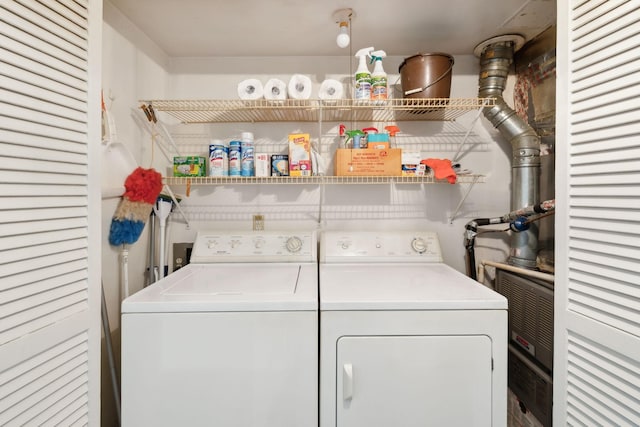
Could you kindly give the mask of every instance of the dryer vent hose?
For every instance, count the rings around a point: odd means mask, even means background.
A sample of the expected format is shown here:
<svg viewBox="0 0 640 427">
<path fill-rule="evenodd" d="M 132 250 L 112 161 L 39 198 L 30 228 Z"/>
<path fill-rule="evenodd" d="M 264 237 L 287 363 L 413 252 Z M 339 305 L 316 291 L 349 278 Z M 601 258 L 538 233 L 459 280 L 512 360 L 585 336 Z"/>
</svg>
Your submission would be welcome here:
<svg viewBox="0 0 640 427">
<path fill-rule="evenodd" d="M 503 97 L 503 93 L 513 60 L 514 42 L 510 41 L 502 41 L 487 45 L 480 55 L 479 97 L 495 98 L 495 105 L 484 109 L 483 113 L 492 124 L 512 145 L 512 181 L 511 210 L 514 211 L 522 207 L 537 205 L 539 197 L 540 167 L 540 139 L 533 128 L 524 120 L 517 115 L 513 109 L 508 106 Z M 535 269 L 538 246 L 538 227 L 534 224 L 526 232 L 514 233 L 511 238 L 509 264 L 523 268 Z"/>
</svg>

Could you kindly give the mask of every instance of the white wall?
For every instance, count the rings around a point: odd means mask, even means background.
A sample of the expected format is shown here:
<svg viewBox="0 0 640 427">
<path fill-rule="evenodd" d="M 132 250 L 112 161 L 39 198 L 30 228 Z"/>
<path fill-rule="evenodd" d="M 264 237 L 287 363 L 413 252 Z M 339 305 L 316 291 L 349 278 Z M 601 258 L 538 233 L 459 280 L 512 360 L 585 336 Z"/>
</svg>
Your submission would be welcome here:
<svg viewBox="0 0 640 427">
<path fill-rule="evenodd" d="M 185 188 L 173 189 L 183 196 L 181 207 L 189 214 L 191 225 L 189 229 L 174 211 L 172 215 L 169 243 L 193 240 L 196 230 L 203 228 L 251 228 L 251 216 L 255 213 L 265 214 L 266 228 L 373 228 L 377 229 L 416 228 L 435 230 L 440 234 L 445 261 L 460 271 L 464 271 L 463 233 L 465 224 L 472 218 L 502 215 L 509 210 L 511 148 L 482 117 L 474 127 L 474 140 L 482 141 L 460 159 L 462 166 L 487 176 L 485 182 L 475 185 L 453 221 L 448 219 L 468 189 L 468 185 L 356 185 L 300 186 L 250 185 L 193 188 L 190 197 L 185 197 Z M 312 97 L 316 97 L 319 85 L 327 77 L 349 82 L 349 57 L 219 58 L 167 58 L 115 10 L 105 4 L 104 90 L 116 96 L 112 107 L 120 136 L 143 167 L 153 166 L 164 174 L 169 174 L 170 165 L 153 145 L 150 136 L 133 119 L 131 112 L 137 108 L 140 100 L 169 99 L 237 99 L 236 85 L 245 78 L 255 77 L 264 82 L 270 78 L 280 78 L 286 82 L 295 73 L 307 74 L 313 81 Z M 210 138 L 226 139 L 237 138 L 242 131 L 252 131 L 256 138 L 257 151 L 279 152 L 284 146 L 288 133 L 308 131 L 329 163 L 337 140 L 337 123 L 306 123 L 179 125 L 161 112 L 158 117 L 168 125 L 183 154 L 206 155 Z M 469 126 L 476 113 L 472 111 L 456 121 L 461 126 L 435 122 L 399 122 L 402 132 L 398 139 L 400 145 L 421 150 L 424 157 L 449 158 L 458 150 L 457 142 L 447 135 Z M 451 97 L 473 97 L 477 96 L 478 59 L 471 55 L 455 57 Z M 131 249 L 130 285 L 133 292 L 142 286 L 148 240 L 146 232 Z M 508 250 L 503 233 L 477 239 L 477 257 L 504 261 Z M 110 283 L 117 279 L 117 249 L 105 244 L 103 260 Z M 385 58 L 384 66 L 392 83 L 396 83 L 402 57 Z M 104 220 L 109 222 L 118 200 L 110 200 L 104 203 Z M 505 94 L 507 101 L 511 99 L 512 82 Z M 355 123 L 355 127 L 365 127 L 370 123 Z"/>
<path fill-rule="evenodd" d="M 250 230 L 252 213 L 263 213 L 267 228 L 313 227 L 338 229 L 365 228 L 417 228 L 435 230 L 440 234 L 446 262 L 464 272 L 463 227 L 471 218 L 501 215 L 509 210 L 511 149 L 485 119 L 481 118 L 474 128 L 474 140 L 482 142 L 461 159 L 462 166 L 487 176 L 486 182 L 474 187 L 452 223 L 448 219 L 468 189 L 468 185 L 451 186 L 444 184 L 420 186 L 408 185 L 328 185 L 323 189 L 313 186 L 277 186 L 193 187 L 191 197 L 182 199 L 181 207 L 196 218 L 190 230 L 178 221 L 172 225 L 172 241 L 192 241 L 197 229 L 231 226 Z M 312 97 L 316 97 L 319 85 L 327 77 L 349 82 L 349 57 L 299 57 L 263 58 L 174 58 L 170 61 L 171 81 L 168 97 L 178 99 L 237 99 L 236 89 L 239 82 L 247 78 L 258 78 L 264 83 L 271 78 L 279 78 L 287 83 L 292 74 L 307 74 L 313 81 Z M 284 152 L 287 134 L 301 131 L 310 133 L 315 144 L 321 138 L 320 150 L 329 164 L 337 143 L 337 123 L 288 123 L 266 124 L 239 123 L 207 125 L 177 125 L 172 127 L 176 140 L 185 151 L 181 154 L 206 155 L 210 137 L 228 140 L 239 137 L 241 131 L 252 131 L 256 138 L 256 150 L 270 153 Z M 452 138 L 453 131 L 466 130 L 477 114 L 472 111 L 459 119 L 457 128 L 450 123 L 428 122 L 401 122 L 398 143 L 408 149 L 421 150 L 424 157 L 451 158 L 458 148 L 457 139 Z M 478 59 L 469 55 L 456 57 L 451 93 L 452 97 L 477 97 Z M 503 235 L 478 238 L 478 257 L 503 261 L 508 253 Z M 384 62 L 391 83 L 398 81 L 398 67 L 404 58 L 389 57 Z M 356 127 L 366 127 L 372 123 L 357 123 Z M 381 129 L 386 124 L 374 123 Z"/>
</svg>

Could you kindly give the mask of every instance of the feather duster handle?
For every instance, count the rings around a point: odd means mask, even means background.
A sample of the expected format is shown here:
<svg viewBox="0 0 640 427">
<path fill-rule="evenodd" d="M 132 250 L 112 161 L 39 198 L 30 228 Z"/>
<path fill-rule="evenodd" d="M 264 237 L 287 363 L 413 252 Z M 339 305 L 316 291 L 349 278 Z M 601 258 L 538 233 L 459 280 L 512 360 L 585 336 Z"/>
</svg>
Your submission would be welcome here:
<svg viewBox="0 0 640 427">
<path fill-rule="evenodd" d="M 153 169 L 145 169 L 138 167 L 125 179 L 125 192 L 112 219 L 109 235 L 109 243 L 115 246 L 126 244 L 132 244 L 136 242 L 140 236 L 158 196 L 163 187 L 161 174 Z"/>
</svg>

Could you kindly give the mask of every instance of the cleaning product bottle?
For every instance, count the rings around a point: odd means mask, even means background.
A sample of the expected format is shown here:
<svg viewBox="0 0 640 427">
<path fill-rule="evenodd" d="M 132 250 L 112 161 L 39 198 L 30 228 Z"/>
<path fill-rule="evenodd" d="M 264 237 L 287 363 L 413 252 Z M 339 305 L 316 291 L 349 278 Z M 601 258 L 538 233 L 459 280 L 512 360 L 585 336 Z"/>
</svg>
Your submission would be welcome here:
<svg viewBox="0 0 640 427">
<path fill-rule="evenodd" d="M 374 69 L 371 75 L 371 100 L 386 100 L 388 97 L 388 82 L 387 75 L 382 66 L 382 60 L 386 55 L 385 51 L 379 50 L 371 53 L 371 63 L 374 63 Z"/>
<path fill-rule="evenodd" d="M 376 134 L 378 133 L 378 129 L 374 127 L 368 127 L 362 129 L 363 133 L 363 136 L 361 140 L 361 148 L 369 148 L 368 146 L 369 136 L 372 134 Z"/>
<path fill-rule="evenodd" d="M 354 99 L 359 100 L 369 100 L 371 97 L 371 73 L 370 73 L 366 62 L 367 58 L 374 49 L 373 47 L 369 47 L 358 50 L 355 56 L 359 58 L 359 64 L 355 74 L 354 91 Z"/>
<path fill-rule="evenodd" d="M 353 149 L 357 149 L 362 148 L 361 145 L 361 139 L 364 135 L 364 132 L 360 130 L 348 130 L 345 132 L 348 136 L 347 142 L 352 139 L 352 147 Z"/>
<path fill-rule="evenodd" d="M 385 128 L 384 129 L 388 131 L 390 139 L 390 143 L 392 149 L 397 147 L 396 140 L 396 134 L 401 131 L 400 130 L 398 126 L 394 125 L 388 125 L 390 126 L 385 126 Z"/>
</svg>

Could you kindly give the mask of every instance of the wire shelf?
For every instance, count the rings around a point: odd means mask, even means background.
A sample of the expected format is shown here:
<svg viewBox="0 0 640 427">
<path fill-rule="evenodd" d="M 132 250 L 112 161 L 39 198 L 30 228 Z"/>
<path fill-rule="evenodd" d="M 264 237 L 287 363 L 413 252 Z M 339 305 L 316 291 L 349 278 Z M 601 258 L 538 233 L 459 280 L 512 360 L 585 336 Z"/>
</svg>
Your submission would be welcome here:
<svg viewBox="0 0 640 427">
<path fill-rule="evenodd" d="M 432 175 L 418 176 L 321 176 L 302 177 L 277 176 L 269 177 L 212 176 L 204 177 L 165 177 L 164 180 L 167 185 L 188 185 L 192 186 L 207 185 L 272 184 L 306 185 L 329 184 L 427 184 L 449 183 L 447 180 L 437 180 Z M 484 175 L 461 174 L 457 176 L 457 184 L 472 184 L 484 182 Z"/>
<path fill-rule="evenodd" d="M 338 100 L 294 100 L 290 99 L 281 101 L 263 100 L 151 100 L 142 102 L 153 106 L 153 110 L 165 112 L 185 124 L 206 123 L 268 122 L 312 122 L 327 121 L 331 122 L 350 121 L 390 122 L 399 121 L 451 121 L 472 110 L 495 105 L 495 98 L 406 98 L 376 101 L 344 99 Z"/>
</svg>

